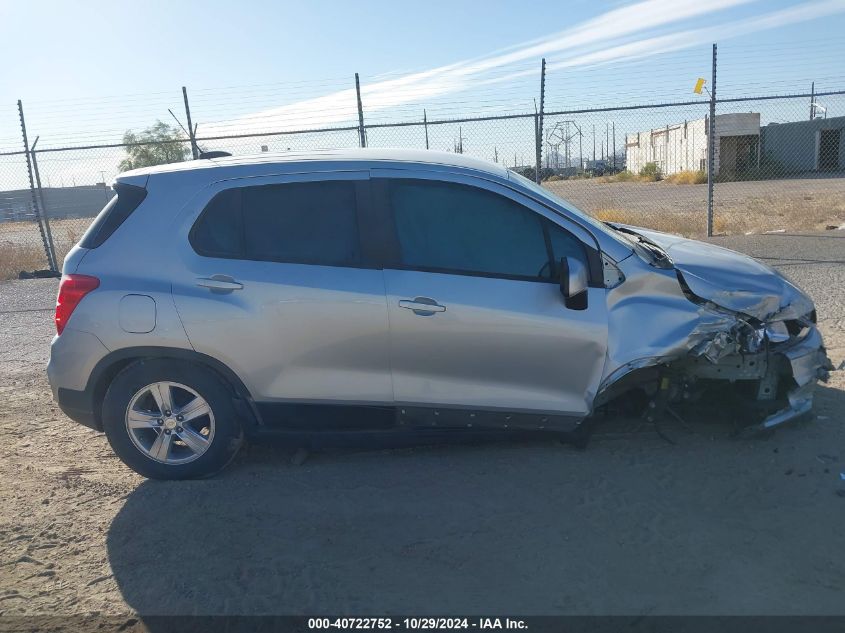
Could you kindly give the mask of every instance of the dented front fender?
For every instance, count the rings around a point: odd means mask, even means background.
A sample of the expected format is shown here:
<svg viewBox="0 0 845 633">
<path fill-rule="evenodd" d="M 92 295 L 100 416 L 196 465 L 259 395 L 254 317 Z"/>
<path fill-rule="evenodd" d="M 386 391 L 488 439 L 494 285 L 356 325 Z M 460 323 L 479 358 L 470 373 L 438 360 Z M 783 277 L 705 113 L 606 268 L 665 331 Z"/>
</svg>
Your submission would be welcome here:
<svg viewBox="0 0 845 633">
<path fill-rule="evenodd" d="M 655 267 L 635 256 L 618 263 L 626 281 L 608 291 L 609 344 L 606 364 L 596 402 L 602 402 L 602 395 L 633 371 L 659 365 L 691 379 L 722 377 L 731 382 L 751 379 L 741 359 L 760 354 L 760 366 L 787 367 L 786 374 L 776 376 L 777 381 L 786 380 L 787 403 L 784 409 L 766 418 L 759 428 L 769 428 L 806 413 L 811 405 L 813 388 L 819 379 L 826 380 L 831 365 L 814 322 L 815 315 L 813 303 L 803 292 L 782 275 L 746 256 L 714 246 L 644 230 L 649 240 L 664 248 L 672 262 L 672 267 Z M 700 363 L 689 363 L 688 359 L 699 359 L 717 367 L 718 371 L 709 371 Z"/>
</svg>

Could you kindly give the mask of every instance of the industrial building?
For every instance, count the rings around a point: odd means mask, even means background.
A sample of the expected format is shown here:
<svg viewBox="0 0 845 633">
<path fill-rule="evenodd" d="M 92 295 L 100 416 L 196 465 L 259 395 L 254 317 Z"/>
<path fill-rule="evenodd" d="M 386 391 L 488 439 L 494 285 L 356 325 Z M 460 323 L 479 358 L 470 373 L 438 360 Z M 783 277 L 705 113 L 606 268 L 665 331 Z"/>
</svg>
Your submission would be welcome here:
<svg viewBox="0 0 845 633">
<path fill-rule="evenodd" d="M 643 132 L 626 135 L 626 164 L 629 171 L 637 173 L 648 163 L 655 163 L 664 176 L 683 171 L 706 170 L 709 127 L 709 117 L 699 119 L 673 124 Z M 727 177 L 733 177 L 758 164 L 760 140 L 760 113 L 730 113 L 716 116 L 715 172 Z"/>
<path fill-rule="evenodd" d="M 817 118 L 810 120 L 785 123 L 771 123 L 762 128 L 762 155 L 764 160 L 786 173 L 800 173 L 812 171 L 832 172 L 845 170 L 845 117 L 837 117 L 829 119 Z"/>
<path fill-rule="evenodd" d="M 88 217 L 96 215 L 115 193 L 103 183 L 93 185 L 66 187 L 45 187 L 42 191 L 44 205 L 49 220 Z M 25 220 L 32 219 L 34 215 L 32 194 L 29 189 L 19 189 L 0 192 L 0 222 Z"/>
</svg>

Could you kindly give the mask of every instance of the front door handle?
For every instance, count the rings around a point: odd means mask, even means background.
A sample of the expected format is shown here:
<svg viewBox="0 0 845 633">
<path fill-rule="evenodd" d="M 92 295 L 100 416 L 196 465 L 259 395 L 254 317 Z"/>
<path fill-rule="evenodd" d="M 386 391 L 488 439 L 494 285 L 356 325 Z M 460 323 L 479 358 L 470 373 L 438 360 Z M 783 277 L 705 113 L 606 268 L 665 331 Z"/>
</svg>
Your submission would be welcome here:
<svg viewBox="0 0 845 633">
<path fill-rule="evenodd" d="M 215 292 L 229 292 L 243 288 L 243 284 L 236 281 L 228 275 L 216 274 L 209 277 L 202 277 L 197 279 L 196 286 L 207 288 Z"/>
<path fill-rule="evenodd" d="M 437 303 L 433 298 L 417 296 L 412 300 L 400 300 L 398 304 L 400 308 L 412 310 L 416 315 L 425 316 L 431 316 L 439 312 L 446 312 L 446 307 Z"/>
</svg>

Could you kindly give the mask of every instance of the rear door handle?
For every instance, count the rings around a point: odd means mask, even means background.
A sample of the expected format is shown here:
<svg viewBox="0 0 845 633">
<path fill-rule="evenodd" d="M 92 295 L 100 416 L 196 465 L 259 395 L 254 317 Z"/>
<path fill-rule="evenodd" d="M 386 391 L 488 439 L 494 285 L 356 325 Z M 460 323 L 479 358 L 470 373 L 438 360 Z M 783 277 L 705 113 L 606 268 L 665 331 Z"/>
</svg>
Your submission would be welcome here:
<svg viewBox="0 0 845 633">
<path fill-rule="evenodd" d="M 215 292 L 229 292 L 243 288 L 243 284 L 236 281 L 228 275 L 216 274 L 209 277 L 201 277 L 196 280 L 196 286 L 207 288 Z"/>
<path fill-rule="evenodd" d="M 439 312 L 446 312 L 446 307 L 437 303 L 433 298 L 417 296 L 412 300 L 400 300 L 398 304 L 400 308 L 412 310 L 416 315 L 425 316 L 431 316 Z"/>
</svg>

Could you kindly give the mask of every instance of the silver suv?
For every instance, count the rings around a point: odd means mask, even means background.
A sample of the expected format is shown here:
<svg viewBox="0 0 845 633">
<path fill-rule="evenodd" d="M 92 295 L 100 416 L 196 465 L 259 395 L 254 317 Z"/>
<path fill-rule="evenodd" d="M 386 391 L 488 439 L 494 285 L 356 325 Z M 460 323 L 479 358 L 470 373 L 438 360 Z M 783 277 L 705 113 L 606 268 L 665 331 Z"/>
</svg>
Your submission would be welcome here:
<svg viewBox="0 0 845 633">
<path fill-rule="evenodd" d="M 539 186 L 499 166 L 454 154 L 390 150 L 352 150 L 196 161 L 126 172 L 117 178 L 114 197 L 65 259 L 48 372 L 55 399 L 69 417 L 104 433 L 126 465 L 147 477 L 176 479 L 210 475 L 228 464 L 245 437 L 274 433 L 364 433 L 542 429 L 584 442 L 597 408 L 637 391 L 651 420 L 675 400 L 694 400 L 709 390 L 731 389 L 761 408 L 754 429 L 774 426 L 809 411 L 814 385 L 829 369 L 811 300 L 782 275 L 747 257 L 715 246 L 637 228 L 598 222 Z"/>
</svg>

